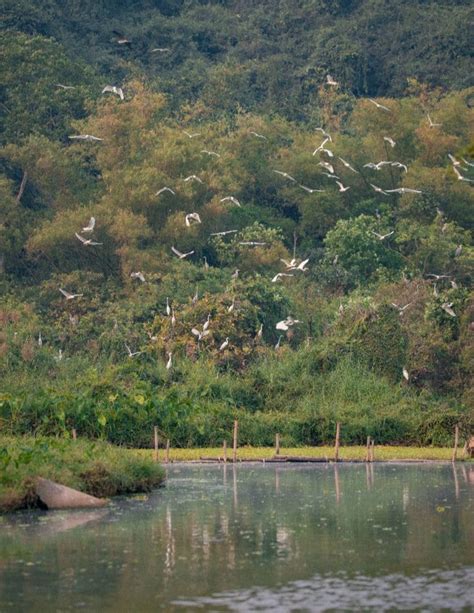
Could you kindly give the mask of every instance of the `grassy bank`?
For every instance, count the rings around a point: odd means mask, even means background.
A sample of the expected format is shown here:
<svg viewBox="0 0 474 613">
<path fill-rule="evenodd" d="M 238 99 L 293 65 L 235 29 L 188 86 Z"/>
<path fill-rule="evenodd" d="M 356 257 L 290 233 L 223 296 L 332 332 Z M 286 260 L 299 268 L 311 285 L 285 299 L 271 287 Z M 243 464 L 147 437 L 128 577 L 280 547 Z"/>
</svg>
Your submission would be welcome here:
<svg viewBox="0 0 474 613">
<path fill-rule="evenodd" d="M 452 457 L 452 449 L 447 447 L 413 447 L 391 446 L 375 446 L 375 460 L 386 461 L 401 461 L 405 460 L 420 461 L 426 460 L 437 461 L 450 461 Z M 197 461 L 203 458 L 222 458 L 222 448 L 192 448 L 188 449 L 170 449 L 169 461 Z M 302 447 L 280 448 L 280 456 L 291 456 L 334 459 L 334 447 L 327 446 L 319 447 Z M 275 457 L 275 449 L 271 447 L 247 447 L 238 448 L 237 456 L 238 460 L 269 459 Z M 366 456 L 366 448 L 362 446 L 350 446 L 339 448 L 339 458 L 343 460 L 364 460 Z M 151 456 L 151 451 L 139 450 L 144 457 Z M 458 449 L 458 459 L 463 459 L 462 449 Z M 228 449 L 228 459 L 232 458 L 232 450 Z M 160 449 L 161 459 L 164 460 L 164 451 Z"/>
<path fill-rule="evenodd" d="M 48 437 L 0 437 L 0 513 L 39 505 L 35 493 L 33 483 L 35 476 L 47 478 L 98 497 L 108 497 L 121 494 L 147 491 L 162 484 L 164 477 L 164 470 L 150 458 L 129 449 L 118 448 L 103 442 L 79 440 L 75 441 Z"/>
</svg>

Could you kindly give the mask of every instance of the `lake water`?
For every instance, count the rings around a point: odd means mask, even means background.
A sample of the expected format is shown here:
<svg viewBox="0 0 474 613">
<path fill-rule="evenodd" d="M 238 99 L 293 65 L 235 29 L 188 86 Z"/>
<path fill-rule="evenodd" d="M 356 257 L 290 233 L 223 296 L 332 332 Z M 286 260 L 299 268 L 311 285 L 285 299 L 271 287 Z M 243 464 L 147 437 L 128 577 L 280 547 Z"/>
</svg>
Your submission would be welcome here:
<svg viewBox="0 0 474 613">
<path fill-rule="evenodd" d="M 474 600 L 474 465 L 392 465 L 388 464 L 296 465 L 173 465 L 168 468 L 167 486 L 148 495 L 116 499 L 108 510 L 22 513 L 0 518 L 0 611 L 66 611 L 80 609 L 91 611 L 266 611 L 383 610 L 471 611 Z"/>
</svg>

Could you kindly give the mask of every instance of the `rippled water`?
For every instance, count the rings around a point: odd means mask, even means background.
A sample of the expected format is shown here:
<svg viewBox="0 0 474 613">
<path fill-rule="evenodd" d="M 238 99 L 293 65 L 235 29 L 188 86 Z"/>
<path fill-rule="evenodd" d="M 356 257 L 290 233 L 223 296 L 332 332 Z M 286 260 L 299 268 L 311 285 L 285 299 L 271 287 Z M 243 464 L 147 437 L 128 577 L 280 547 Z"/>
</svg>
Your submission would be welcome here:
<svg viewBox="0 0 474 613">
<path fill-rule="evenodd" d="M 169 467 L 167 486 L 149 495 L 115 500 L 110 508 L 93 511 L 46 512 L 24 513 L 0 518 L 0 610 L 66 611 L 81 608 L 91 611 L 240 611 L 407 610 L 471 610 L 474 591 L 474 465 L 370 465 L 265 465 L 176 465 Z"/>
</svg>

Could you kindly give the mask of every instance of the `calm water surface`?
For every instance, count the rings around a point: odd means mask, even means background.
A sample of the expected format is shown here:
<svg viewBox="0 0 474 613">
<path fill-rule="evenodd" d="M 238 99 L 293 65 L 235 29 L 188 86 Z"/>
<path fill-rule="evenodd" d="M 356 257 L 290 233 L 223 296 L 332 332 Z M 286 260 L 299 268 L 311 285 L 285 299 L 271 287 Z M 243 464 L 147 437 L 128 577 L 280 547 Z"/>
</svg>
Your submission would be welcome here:
<svg viewBox="0 0 474 613">
<path fill-rule="evenodd" d="M 471 611 L 474 600 L 474 466 L 422 465 L 265 465 L 175 465 L 169 468 L 167 486 L 148 495 L 115 500 L 110 508 L 91 511 L 21 513 L 0 518 L 0 611 L 66 611 L 80 609 L 91 611 L 276 611 L 371 610 Z"/>
</svg>

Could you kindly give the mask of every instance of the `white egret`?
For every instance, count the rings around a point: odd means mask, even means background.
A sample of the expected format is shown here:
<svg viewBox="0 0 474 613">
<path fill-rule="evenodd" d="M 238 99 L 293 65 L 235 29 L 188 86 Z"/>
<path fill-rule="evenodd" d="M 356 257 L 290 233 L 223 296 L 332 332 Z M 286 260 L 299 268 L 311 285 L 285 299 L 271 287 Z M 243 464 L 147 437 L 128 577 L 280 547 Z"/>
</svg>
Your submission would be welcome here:
<svg viewBox="0 0 474 613">
<path fill-rule="evenodd" d="M 194 254 L 194 250 L 185 253 L 181 252 L 173 246 L 172 245 L 171 249 L 175 255 L 177 255 L 179 259 L 184 259 L 189 256 L 193 254 Z"/>
<path fill-rule="evenodd" d="M 88 225 L 82 228 L 82 231 L 86 233 L 92 232 L 94 229 L 96 221 L 94 217 L 91 217 L 88 223 Z"/>
<path fill-rule="evenodd" d="M 118 96 L 122 100 L 124 100 L 124 94 L 122 88 L 116 86 L 108 85 L 103 88 L 102 93 L 102 94 L 107 93 L 112 93 Z"/>
<path fill-rule="evenodd" d="M 229 337 L 226 337 L 225 341 L 220 345 L 219 350 L 221 352 L 225 350 L 228 347 L 229 343 Z"/>
<path fill-rule="evenodd" d="M 83 237 L 77 233 L 75 233 L 75 236 L 80 240 L 83 245 L 88 246 L 86 245 L 92 246 L 101 245 L 104 243 L 94 241 L 91 239 L 87 239 Z"/>
<path fill-rule="evenodd" d="M 67 300 L 71 300 L 83 296 L 83 293 L 79 293 L 75 294 L 69 292 L 61 288 L 59 288 L 59 290 L 61 293 L 66 299 Z"/>
<path fill-rule="evenodd" d="M 134 279 L 138 279 L 142 282 L 144 283 L 146 281 L 145 278 L 144 274 L 140 271 L 136 272 L 132 272 L 130 273 L 130 277 Z"/>
</svg>

